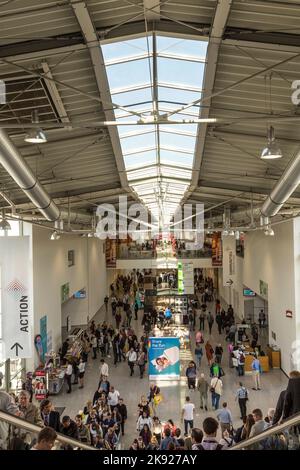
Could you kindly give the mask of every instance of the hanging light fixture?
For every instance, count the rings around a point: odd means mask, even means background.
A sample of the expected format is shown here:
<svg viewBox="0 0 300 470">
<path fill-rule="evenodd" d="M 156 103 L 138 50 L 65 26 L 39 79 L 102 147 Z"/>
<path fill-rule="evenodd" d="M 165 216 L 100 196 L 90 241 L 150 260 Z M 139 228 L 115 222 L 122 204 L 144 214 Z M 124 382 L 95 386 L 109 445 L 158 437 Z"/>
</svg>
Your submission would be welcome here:
<svg viewBox="0 0 300 470">
<path fill-rule="evenodd" d="M 261 156 L 260 158 L 265 160 L 272 159 L 277 159 L 282 158 L 283 155 L 275 138 L 275 134 L 274 127 L 270 126 L 267 137 L 268 139 L 268 143 L 266 147 L 262 150 Z"/>
<path fill-rule="evenodd" d="M 270 227 L 272 226 L 268 226 L 264 232 L 265 235 L 268 236 L 273 236 L 275 235 L 274 230 Z"/>
<path fill-rule="evenodd" d="M 52 232 L 50 238 L 50 240 L 58 240 L 60 239 L 60 235 L 56 230 Z"/>
<path fill-rule="evenodd" d="M 2 219 L 0 223 L 0 230 L 4 231 L 9 230 L 11 230 L 11 226 L 7 219 L 6 218 L 5 210 L 2 210 Z"/>
<path fill-rule="evenodd" d="M 25 142 L 39 144 L 48 142 L 45 134 L 41 128 L 30 129 L 29 131 L 26 135 L 24 139 Z M 39 123 L 38 110 L 34 110 L 32 113 L 32 122 L 33 124 L 37 124 Z"/>
</svg>

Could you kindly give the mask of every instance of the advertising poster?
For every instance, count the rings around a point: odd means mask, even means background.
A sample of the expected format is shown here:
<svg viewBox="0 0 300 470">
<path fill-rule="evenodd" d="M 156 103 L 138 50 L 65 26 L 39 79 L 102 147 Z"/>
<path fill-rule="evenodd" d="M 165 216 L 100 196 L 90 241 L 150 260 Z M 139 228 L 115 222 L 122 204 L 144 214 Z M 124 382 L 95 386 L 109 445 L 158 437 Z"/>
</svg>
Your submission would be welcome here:
<svg viewBox="0 0 300 470">
<path fill-rule="evenodd" d="M 221 267 L 222 265 L 222 244 L 221 233 L 219 232 L 215 232 L 212 236 L 212 266 L 217 267 Z"/>
<path fill-rule="evenodd" d="M 43 370 L 37 370 L 34 375 L 34 395 L 37 401 L 38 400 L 43 400 L 47 397 L 48 393 L 47 380 L 46 372 Z"/>
<path fill-rule="evenodd" d="M 149 380 L 180 380 L 180 339 L 176 337 L 149 337 Z"/>
</svg>

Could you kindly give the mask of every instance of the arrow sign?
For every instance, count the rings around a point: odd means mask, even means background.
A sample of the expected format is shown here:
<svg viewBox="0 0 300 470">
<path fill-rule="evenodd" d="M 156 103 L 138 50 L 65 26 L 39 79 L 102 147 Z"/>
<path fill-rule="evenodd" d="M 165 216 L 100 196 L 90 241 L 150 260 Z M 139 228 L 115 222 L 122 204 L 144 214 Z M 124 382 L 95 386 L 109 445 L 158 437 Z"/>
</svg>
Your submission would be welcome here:
<svg viewBox="0 0 300 470">
<path fill-rule="evenodd" d="M 16 348 L 16 354 L 17 358 L 19 354 L 18 348 L 20 348 L 22 351 L 23 349 L 23 347 L 18 343 L 16 343 L 9 349 L 14 350 L 12 349 Z"/>
<path fill-rule="evenodd" d="M 231 286 L 233 283 L 232 279 L 228 279 L 230 280 L 226 281 L 226 285 L 227 284 Z"/>
</svg>

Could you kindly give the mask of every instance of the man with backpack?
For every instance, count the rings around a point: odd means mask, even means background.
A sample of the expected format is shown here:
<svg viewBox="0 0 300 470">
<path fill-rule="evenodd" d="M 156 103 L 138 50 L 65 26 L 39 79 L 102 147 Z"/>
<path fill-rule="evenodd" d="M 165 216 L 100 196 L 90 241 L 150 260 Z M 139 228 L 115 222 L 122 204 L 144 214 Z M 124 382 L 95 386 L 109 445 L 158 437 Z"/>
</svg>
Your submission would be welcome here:
<svg viewBox="0 0 300 470">
<path fill-rule="evenodd" d="M 234 399 L 238 400 L 239 405 L 241 414 L 241 419 L 242 419 L 247 416 L 247 411 L 246 404 L 248 400 L 248 390 L 244 387 L 242 382 L 239 382 L 239 387 L 236 393 L 236 398 Z"/>
</svg>

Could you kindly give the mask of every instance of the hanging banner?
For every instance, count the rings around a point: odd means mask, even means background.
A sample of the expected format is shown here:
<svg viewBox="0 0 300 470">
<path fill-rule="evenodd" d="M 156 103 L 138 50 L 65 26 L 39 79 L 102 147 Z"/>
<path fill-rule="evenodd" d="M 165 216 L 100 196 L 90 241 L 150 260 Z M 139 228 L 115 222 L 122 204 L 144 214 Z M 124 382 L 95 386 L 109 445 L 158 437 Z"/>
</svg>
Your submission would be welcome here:
<svg viewBox="0 0 300 470">
<path fill-rule="evenodd" d="M 215 267 L 221 267 L 222 265 L 222 244 L 221 233 L 219 232 L 214 232 L 212 236 L 212 246 L 211 244 L 212 250 L 212 266 Z"/>
<path fill-rule="evenodd" d="M 179 380 L 180 378 L 180 338 L 174 337 L 149 337 L 149 380 Z"/>
<path fill-rule="evenodd" d="M 0 244 L 1 289 L 2 297 L 2 338 L 3 342 L 2 359 L 15 358 L 31 358 L 33 355 L 32 349 L 33 345 L 32 334 L 33 325 L 32 308 L 32 261 L 30 257 L 30 238 L 26 236 L 22 237 L 2 237 Z"/>
<path fill-rule="evenodd" d="M 234 287 L 236 282 L 236 241 L 234 236 L 228 236 L 223 238 L 223 287 Z"/>
</svg>

